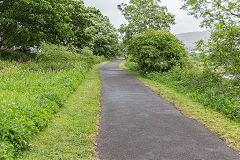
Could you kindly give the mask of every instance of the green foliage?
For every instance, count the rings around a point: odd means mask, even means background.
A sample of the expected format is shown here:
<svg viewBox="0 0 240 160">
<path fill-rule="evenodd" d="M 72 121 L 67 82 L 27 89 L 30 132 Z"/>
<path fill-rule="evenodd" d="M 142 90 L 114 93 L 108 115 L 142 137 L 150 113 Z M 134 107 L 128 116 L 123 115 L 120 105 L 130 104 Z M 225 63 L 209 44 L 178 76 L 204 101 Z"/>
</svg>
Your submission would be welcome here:
<svg viewBox="0 0 240 160">
<path fill-rule="evenodd" d="M 122 3 L 122 4 L 118 6 L 119 9 L 123 14 L 125 18 L 128 22 L 128 24 L 122 25 L 120 29 L 120 32 L 125 34 L 125 35 L 124 39 L 128 41 L 134 35 L 142 32 L 149 28 L 151 28 L 155 30 L 165 30 L 169 31 L 170 29 L 170 25 L 171 25 L 175 24 L 175 20 L 174 15 L 168 13 L 167 8 L 159 5 L 160 1 L 162 0 L 130 0 L 130 4 L 126 4 Z"/>
<path fill-rule="evenodd" d="M 85 47 L 81 50 L 81 54 L 89 56 L 93 56 L 93 52 L 89 47 Z"/>
<path fill-rule="evenodd" d="M 89 8 L 89 12 L 93 15 L 92 19 L 94 23 L 94 25 L 88 28 L 87 29 L 87 33 L 89 33 L 93 39 L 90 41 L 89 46 L 90 47 L 93 49 L 93 54 L 99 56 L 104 56 L 108 58 L 116 57 L 119 51 L 119 47 L 118 42 L 119 44 L 118 38 L 118 34 L 117 34 L 115 29 L 111 24 L 108 18 L 102 15 L 100 11 L 95 9 L 96 8 Z"/>
<path fill-rule="evenodd" d="M 34 60 L 37 56 L 37 54 L 35 53 L 26 53 L 18 51 L 8 50 L 4 50 L 0 52 L 0 59 L 5 60 L 14 61 L 25 62 L 30 60 Z"/>
<path fill-rule="evenodd" d="M 124 44 L 122 40 L 119 44 L 119 56 L 124 57 L 128 56 L 127 55 L 127 48 L 125 44 Z"/>
<path fill-rule="evenodd" d="M 72 30 L 74 32 L 74 36 L 71 36 L 67 41 L 67 43 L 72 44 L 76 47 L 78 48 L 82 48 L 88 44 L 88 42 L 92 40 L 93 39 L 92 35 L 87 33 L 86 29 L 91 26 L 93 26 L 92 14 L 90 12 L 88 8 L 86 8 L 81 0 L 68 0 L 63 4 L 68 6 L 68 13 L 70 14 L 71 24 L 73 25 Z"/>
<path fill-rule="evenodd" d="M 201 50 L 203 51 L 202 54 L 203 61 L 207 64 L 205 65 L 213 67 L 219 72 L 225 74 L 230 74 L 234 75 L 236 79 L 240 80 L 240 27 L 238 26 L 224 26 L 224 28 L 220 25 L 215 28 L 214 32 L 212 32 L 211 37 L 209 41 L 206 45 L 200 46 L 204 49 Z"/>
<path fill-rule="evenodd" d="M 10 0 L 5 0 L 0 2 L 0 11 L 1 15 L 0 20 L 0 35 L 2 44 L 8 47 L 17 46 L 22 46 L 23 49 L 27 49 L 27 48 L 35 45 L 39 46 L 43 41 L 54 43 L 60 43 L 68 37 L 72 35 L 70 20 L 66 7 L 63 7 L 65 0 L 58 1 L 46 0 L 20 0 L 16 1 Z"/>
<path fill-rule="evenodd" d="M 165 31 L 156 31 L 152 29 L 150 29 L 145 32 L 137 35 L 133 37 L 131 42 L 128 48 L 128 52 L 135 62 L 137 62 L 140 68 L 146 71 L 153 71 L 162 72 L 170 70 L 173 66 L 180 66 L 180 67 L 184 65 L 188 59 L 187 58 L 187 53 L 182 42 L 175 37 L 174 35 L 169 32 Z"/>
<path fill-rule="evenodd" d="M 240 20 L 240 0 L 214 0 L 210 1 L 204 0 L 184 0 L 185 2 L 184 6 L 181 8 L 187 10 L 189 14 L 197 18 L 202 18 L 203 20 L 201 24 L 202 27 L 210 28 L 212 32 L 211 37 L 209 41 L 206 45 L 199 44 L 198 49 L 200 49 L 202 55 L 202 59 L 205 63 L 206 67 L 211 68 L 213 67 L 219 71 L 225 74 L 232 74 L 238 81 L 240 78 L 240 27 L 239 28 Z"/>
<path fill-rule="evenodd" d="M 94 160 L 95 146 L 94 140 L 92 137 L 96 137 L 98 129 L 96 128 L 98 122 L 100 109 L 99 105 L 101 82 L 98 70 L 99 65 L 96 65 L 86 76 L 86 77 L 75 92 L 67 99 L 66 106 L 53 118 L 47 128 L 38 135 L 34 137 L 31 141 L 32 144 L 30 150 L 24 151 L 22 155 L 16 158 L 16 160 L 55 160 L 59 159 L 66 160 Z"/>
<path fill-rule="evenodd" d="M 76 90 L 79 85 L 84 78 L 86 74 L 93 65 L 103 60 L 103 58 L 101 57 L 86 56 L 68 51 L 68 48 L 51 45 L 43 44 L 42 48 L 43 52 L 38 54 L 36 61 L 30 61 L 26 63 L 9 62 L 0 60 L 0 137 L 0 159 L 12 159 L 14 155 L 29 147 L 31 136 L 41 130 L 48 125 L 49 121 L 54 113 L 58 111 L 60 107 L 63 107 L 67 98 L 72 92 Z"/>
<path fill-rule="evenodd" d="M 86 46 L 90 47 L 93 51 L 94 55 L 103 55 L 107 57 L 115 57 L 118 52 L 118 35 L 107 17 L 103 16 L 100 11 L 93 8 L 86 8 L 81 0 L 21 0 L 17 1 L 5 0 L 0 2 L 0 11 L 1 15 L 0 20 L 0 44 L 5 46 L 6 48 L 10 48 L 13 46 L 20 46 L 24 52 L 28 47 L 37 46 L 44 42 L 76 47 L 80 49 Z"/>
<path fill-rule="evenodd" d="M 202 27 L 207 27 L 214 28 L 216 24 L 227 25 L 232 23 L 239 24 L 240 12 L 240 4 L 239 0 L 210 0 L 212 1 L 204 0 L 183 0 L 185 3 L 182 8 L 182 9 L 187 10 L 189 14 L 194 16 L 196 18 L 202 18 L 203 20 L 201 24 Z"/>
<path fill-rule="evenodd" d="M 162 73 L 156 72 L 146 73 L 145 76 L 152 80 L 156 81 L 156 82 L 167 86 L 173 88 L 173 89 L 190 97 L 195 101 L 199 102 L 205 106 L 210 107 L 224 114 L 228 117 L 237 121 L 240 122 L 240 85 L 236 85 L 232 80 L 222 78 L 220 75 L 210 70 L 206 70 L 202 71 L 195 67 L 191 67 L 183 68 L 174 67 L 171 71 L 167 72 L 160 72 Z M 128 62 L 127 66 L 132 69 L 136 68 L 133 62 Z"/>
</svg>

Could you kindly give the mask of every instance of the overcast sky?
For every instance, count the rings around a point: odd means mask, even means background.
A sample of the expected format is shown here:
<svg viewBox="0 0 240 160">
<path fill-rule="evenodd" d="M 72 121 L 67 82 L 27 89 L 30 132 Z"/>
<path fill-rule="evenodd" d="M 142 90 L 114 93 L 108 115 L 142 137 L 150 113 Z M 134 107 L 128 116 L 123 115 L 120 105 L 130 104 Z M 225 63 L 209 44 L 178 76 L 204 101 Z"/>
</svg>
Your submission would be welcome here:
<svg viewBox="0 0 240 160">
<path fill-rule="evenodd" d="M 201 29 L 199 26 L 200 22 L 201 21 L 197 20 L 191 16 L 187 15 L 186 11 L 180 10 L 180 6 L 181 7 L 183 3 L 179 0 L 162 0 L 162 5 L 167 6 L 168 9 L 170 13 L 174 14 L 176 19 L 176 25 L 172 26 L 171 32 L 176 34 L 181 33 L 189 32 L 202 31 L 206 29 Z M 121 3 L 126 3 L 130 0 L 83 0 L 86 6 L 91 6 L 96 8 L 100 10 L 103 14 L 103 15 L 108 16 L 112 24 L 118 29 L 121 24 L 126 23 L 126 21 L 119 10 L 117 9 L 117 5 Z"/>
</svg>

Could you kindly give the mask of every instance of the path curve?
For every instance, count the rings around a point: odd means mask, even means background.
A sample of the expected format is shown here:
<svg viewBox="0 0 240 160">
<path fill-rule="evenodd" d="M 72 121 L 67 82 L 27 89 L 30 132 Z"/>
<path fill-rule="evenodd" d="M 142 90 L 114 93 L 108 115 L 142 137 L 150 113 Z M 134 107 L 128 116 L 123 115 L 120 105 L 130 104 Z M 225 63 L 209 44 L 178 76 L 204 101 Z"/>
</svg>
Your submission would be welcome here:
<svg viewBox="0 0 240 160">
<path fill-rule="evenodd" d="M 204 128 L 204 126 L 191 119 L 184 116 L 171 104 L 162 99 L 161 97 L 146 87 L 134 76 L 127 73 L 119 68 L 120 60 L 119 60 L 108 63 L 100 68 L 100 72 L 102 83 L 102 95 L 101 104 L 102 110 L 100 124 L 99 134 L 97 138 L 97 152 L 100 160 L 240 160 L 240 156 L 235 151 L 230 148 L 216 135 Z"/>
</svg>

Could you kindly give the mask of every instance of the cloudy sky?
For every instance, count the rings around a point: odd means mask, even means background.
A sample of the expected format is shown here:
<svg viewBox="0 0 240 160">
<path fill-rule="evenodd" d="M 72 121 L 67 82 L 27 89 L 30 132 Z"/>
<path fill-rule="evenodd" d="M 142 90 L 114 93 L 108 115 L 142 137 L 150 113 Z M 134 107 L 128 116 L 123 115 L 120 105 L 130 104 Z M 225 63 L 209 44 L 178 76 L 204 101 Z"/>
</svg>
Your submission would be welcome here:
<svg viewBox="0 0 240 160">
<path fill-rule="evenodd" d="M 201 21 L 197 20 L 191 16 L 187 15 L 186 11 L 180 10 L 180 6 L 181 7 L 183 3 L 179 0 L 162 0 L 162 5 L 167 6 L 169 12 L 175 15 L 176 15 L 176 25 L 173 26 L 171 32 L 176 33 L 174 34 L 189 32 L 202 31 L 206 29 L 201 29 L 199 26 L 200 22 Z M 118 29 L 120 25 L 124 23 L 128 23 L 126 21 L 119 10 L 117 9 L 117 5 L 121 3 L 126 3 L 130 0 L 83 0 L 86 6 L 91 6 L 96 8 L 100 10 L 104 14 L 102 15 L 108 16 L 112 24 Z"/>
</svg>

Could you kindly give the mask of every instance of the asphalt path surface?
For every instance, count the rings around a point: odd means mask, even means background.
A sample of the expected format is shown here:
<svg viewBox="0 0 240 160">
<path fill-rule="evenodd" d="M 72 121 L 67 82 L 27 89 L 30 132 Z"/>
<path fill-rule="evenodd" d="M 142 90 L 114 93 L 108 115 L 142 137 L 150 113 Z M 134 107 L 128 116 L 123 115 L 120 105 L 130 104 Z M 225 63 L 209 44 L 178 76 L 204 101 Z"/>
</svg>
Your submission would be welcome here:
<svg viewBox="0 0 240 160">
<path fill-rule="evenodd" d="M 120 60 L 119 60 L 108 63 L 100 68 L 100 72 L 102 83 L 101 116 L 99 134 L 97 137 L 97 152 L 100 160 L 240 160 L 240 156 L 234 150 L 230 148 L 216 135 L 194 120 L 186 117 L 171 104 L 167 102 L 158 95 L 145 86 L 134 76 L 120 69 L 119 68 Z"/>
</svg>

